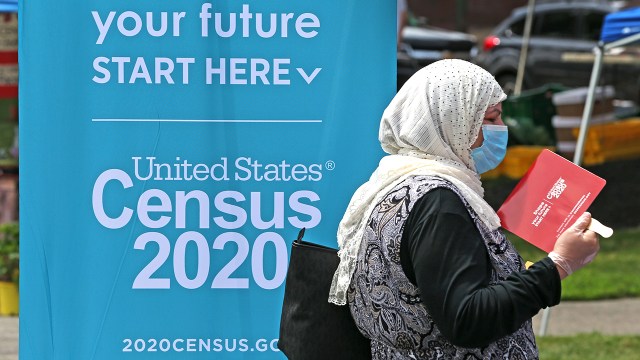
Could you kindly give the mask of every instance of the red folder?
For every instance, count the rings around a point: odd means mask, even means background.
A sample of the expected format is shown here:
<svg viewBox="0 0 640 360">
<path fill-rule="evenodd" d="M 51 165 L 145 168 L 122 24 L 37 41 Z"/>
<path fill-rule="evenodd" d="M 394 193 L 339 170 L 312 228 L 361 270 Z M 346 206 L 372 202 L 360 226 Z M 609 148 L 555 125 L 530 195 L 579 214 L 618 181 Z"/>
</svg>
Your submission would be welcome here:
<svg viewBox="0 0 640 360">
<path fill-rule="evenodd" d="M 606 181 L 599 177 L 549 150 L 543 150 L 534 163 L 502 205 L 497 212 L 503 228 L 515 234 L 546 252 L 552 251 L 556 241 L 565 229 L 572 225 L 583 212 L 588 208 L 605 185 Z"/>
</svg>

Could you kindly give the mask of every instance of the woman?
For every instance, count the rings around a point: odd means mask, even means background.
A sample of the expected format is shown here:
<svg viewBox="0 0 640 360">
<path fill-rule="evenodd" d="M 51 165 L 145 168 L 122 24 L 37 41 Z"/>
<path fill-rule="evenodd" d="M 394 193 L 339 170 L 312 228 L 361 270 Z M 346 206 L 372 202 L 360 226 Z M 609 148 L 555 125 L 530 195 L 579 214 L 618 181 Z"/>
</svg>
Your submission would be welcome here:
<svg viewBox="0 0 640 360">
<path fill-rule="evenodd" d="M 372 340 L 373 359 L 535 359 L 538 355 L 530 318 L 544 307 L 556 305 L 560 301 L 561 279 L 593 259 L 599 248 L 596 234 L 586 229 L 591 217 L 587 212 L 560 237 L 552 253 L 526 270 L 521 258 L 499 229 L 500 221 L 493 209 L 484 200 L 479 174 L 496 167 L 503 160 L 507 143 L 507 130 L 501 119 L 501 102 L 507 97 L 493 77 L 479 66 L 460 60 L 441 60 L 422 69 L 409 79 L 384 112 L 380 126 L 379 139 L 388 156 L 384 157 L 370 179 L 356 191 L 340 224 L 338 235 L 341 261 L 333 281 L 329 301 L 338 304 L 348 303 L 355 321 L 362 333 Z"/>
</svg>

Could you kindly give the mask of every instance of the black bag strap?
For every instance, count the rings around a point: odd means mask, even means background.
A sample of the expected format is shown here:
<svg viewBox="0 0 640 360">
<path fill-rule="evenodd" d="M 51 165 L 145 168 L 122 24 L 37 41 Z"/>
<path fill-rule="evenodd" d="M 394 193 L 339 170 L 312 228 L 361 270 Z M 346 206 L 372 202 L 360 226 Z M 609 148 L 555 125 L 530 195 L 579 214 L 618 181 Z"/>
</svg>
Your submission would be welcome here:
<svg viewBox="0 0 640 360">
<path fill-rule="evenodd" d="M 299 232 L 298 236 L 296 240 L 298 242 L 302 241 L 303 238 L 305 233 L 306 228 L 301 228 Z"/>
</svg>

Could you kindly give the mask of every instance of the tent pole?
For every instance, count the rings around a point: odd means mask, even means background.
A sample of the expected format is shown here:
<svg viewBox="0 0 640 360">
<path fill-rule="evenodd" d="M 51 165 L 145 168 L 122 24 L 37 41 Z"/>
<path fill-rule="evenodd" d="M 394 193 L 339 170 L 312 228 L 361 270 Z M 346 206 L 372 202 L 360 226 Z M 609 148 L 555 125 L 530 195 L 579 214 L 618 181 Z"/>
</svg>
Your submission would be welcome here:
<svg viewBox="0 0 640 360">
<path fill-rule="evenodd" d="M 550 315 L 550 307 L 547 307 L 543 309 L 543 311 L 539 333 L 540 336 L 545 336 L 547 331 L 548 323 Z"/>
<path fill-rule="evenodd" d="M 517 72 L 516 76 L 516 80 L 513 93 L 517 96 L 520 95 L 522 87 L 524 76 L 525 67 L 528 54 L 528 46 L 530 41 L 531 29 L 533 20 L 533 16 L 535 5 L 535 0 L 529 0 L 528 5 L 527 14 L 525 19 L 525 23 L 523 37 Z"/>
<path fill-rule="evenodd" d="M 604 45 L 603 47 L 605 51 L 615 48 L 624 46 L 640 41 L 640 32 L 635 34 L 615 41 Z"/>
<path fill-rule="evenodd" d="M 591 118 L 595 97 L 596 88 L 600 77 L 604 53 L 602 45 L 594 47 L 595 57 L 586 100 L 581 122 L 579 135 L 577 139 L 573 162 L 577 165 L 581 165 L 583 157 L 585 139 Z"/>
</svg>

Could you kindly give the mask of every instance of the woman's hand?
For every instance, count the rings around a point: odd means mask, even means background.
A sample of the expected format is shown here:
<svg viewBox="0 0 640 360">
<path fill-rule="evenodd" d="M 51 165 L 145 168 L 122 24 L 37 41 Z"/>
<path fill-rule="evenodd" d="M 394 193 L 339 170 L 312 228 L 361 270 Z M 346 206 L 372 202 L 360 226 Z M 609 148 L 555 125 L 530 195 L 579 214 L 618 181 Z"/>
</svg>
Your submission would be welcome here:
<svg viewBox="0 0 640 360">
<path fill-rule="evenodd" d="M 591 213 L 585 212 L 573 225 L 562 233 L 555 244 L 553 250 L 549 255 L 556 265 L 560 274 L 561 279 L 563 279 L 592 261 L 595 257 L 599 250 L 599 242 L 596 233 L 588 229 L 591 219 Z"/>
</svg>

